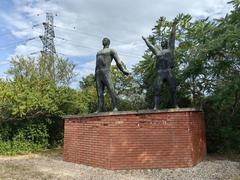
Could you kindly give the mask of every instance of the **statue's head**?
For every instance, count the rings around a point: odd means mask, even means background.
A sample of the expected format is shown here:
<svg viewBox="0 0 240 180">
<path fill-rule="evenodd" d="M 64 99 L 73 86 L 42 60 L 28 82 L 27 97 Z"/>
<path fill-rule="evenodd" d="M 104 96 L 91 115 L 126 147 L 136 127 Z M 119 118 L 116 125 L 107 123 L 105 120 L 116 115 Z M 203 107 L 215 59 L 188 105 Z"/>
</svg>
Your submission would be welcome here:
<svg viewBox="0 0 240 180">
<path fill-rule="evenodd" d="M 165 39 L 164 38 L 161 42 L 161 45 L 162 49 L 167 49 L 168 47 L 168 41 Z"/>
<path fill-rule="evenodd" d="M 105 37 L 104 39 L 103 37 L 102 43 L 104 47 L 106 47 L 110 45 L 110 39 Z"/>
</svg>

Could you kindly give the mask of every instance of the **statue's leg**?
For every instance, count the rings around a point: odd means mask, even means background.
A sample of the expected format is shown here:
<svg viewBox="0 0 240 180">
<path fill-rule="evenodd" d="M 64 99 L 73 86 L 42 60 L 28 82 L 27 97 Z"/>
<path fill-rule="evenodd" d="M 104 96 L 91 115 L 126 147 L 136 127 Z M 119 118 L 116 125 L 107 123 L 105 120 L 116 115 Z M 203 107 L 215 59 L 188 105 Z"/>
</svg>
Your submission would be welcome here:
<svg viewBox="0 0 240 180">
<path fill-rule="evenodd" d="M 110 72 L 108 73 L 106 73 L 105 83 L 110 95 L 112 103 L 113 111 L 118 111 L 117 106 L 118 97 L 117 96 L 114 90 L 114 87 L 112 81 Z"/>
<path fill-rule="evenodd" d="M 102 82 L 100 77 L 96 77 L 96 85 L 97 89 L 98 101 L 98 107 L 97 112 L 102 112 L 104 109 L 104 86 L 103 82 Z"/>
<path fill-rule="evenodd" d="M 163 81 L 160 75 L 157 75 L 154 81 L 153 87 L 154 97 L 154 110 L 155 110 L 159 109 L 160 101 L 160 94 Z"/>
<path fill-rule="evenodd" d="M 170 74 L 169 75 L 167 79 L 169 85 L 171 96 L 171 103 L 174 108 L 178 108 L 176 97 L 176 81 L 174 77 Z"/>
</svg>

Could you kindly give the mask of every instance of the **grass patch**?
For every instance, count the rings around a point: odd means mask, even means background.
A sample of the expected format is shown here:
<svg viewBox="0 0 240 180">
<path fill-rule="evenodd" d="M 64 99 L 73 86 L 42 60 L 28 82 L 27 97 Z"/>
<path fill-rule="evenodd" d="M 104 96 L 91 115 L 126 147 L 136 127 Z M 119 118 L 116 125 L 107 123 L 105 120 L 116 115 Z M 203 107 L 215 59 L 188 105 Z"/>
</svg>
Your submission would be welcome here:
<svg viewBox="0 0 240 180">
<path fill-rule="evenodd" d="M 42 151 L 45 147 L 44 145 L 40 144 L 36 144 L 31 142 L 25 141 L 16 141 L 18 140 L 12 141 L 1 141 L 0 139 L 0 155 L 10 155 L 10 156 L 14 155 L 29 154 L 29 153 Z"/>
<path fill-rule="evenodd" d="M 55 176 L 44 173 L 36 171 L 32 169 L 30 168 L 32 167 L 25 166 L 21 164 L 16 164 L 13 162 L 4 162 L 0 163 L 0 179 L 2 180 L 11 178 L 11 180 L 21 180 L 32 179 L 36 180 L 41 179 L 54 179 L 54 177 Z"/>
</svg>

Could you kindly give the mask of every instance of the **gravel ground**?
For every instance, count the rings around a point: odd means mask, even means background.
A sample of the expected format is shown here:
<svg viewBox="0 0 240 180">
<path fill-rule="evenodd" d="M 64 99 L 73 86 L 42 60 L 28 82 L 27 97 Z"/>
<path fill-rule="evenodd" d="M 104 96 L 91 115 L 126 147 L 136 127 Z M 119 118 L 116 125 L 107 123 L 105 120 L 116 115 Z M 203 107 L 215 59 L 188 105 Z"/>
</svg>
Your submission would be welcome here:
<svg viewBox="0 0 240 180">
<path fill-rule="evenodd" d="M 3 180 L 7 179 L 12 180 L 23 180 L 48 179 L 71 180 L 75 179 L 86 180 L 159 180 L 189 180 L 214 180 L 223 179 L 240 180 L 240 161 L 239 157 L 234 159 L 217 156 L 208 156 L 205 160 L 194 167 L 190 168 L 174 169 L 163 169 L 141 170 L 128 170 L 114 171 L 97 168 L 65 162 L 62 159 L 62 155 L 58 153 L 45 153 L 43 154 L 39 154 L 27 155 L 11 157 L 0 156 L 0 179 Z"/>
</svg>

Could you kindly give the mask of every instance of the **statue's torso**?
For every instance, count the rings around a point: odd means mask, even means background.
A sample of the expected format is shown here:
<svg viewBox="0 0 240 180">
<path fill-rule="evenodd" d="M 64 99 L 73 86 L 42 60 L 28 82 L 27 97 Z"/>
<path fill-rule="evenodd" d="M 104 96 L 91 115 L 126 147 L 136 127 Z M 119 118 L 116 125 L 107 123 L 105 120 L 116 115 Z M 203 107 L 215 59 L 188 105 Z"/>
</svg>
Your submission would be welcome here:
<svg viewBox="0 0 240 180">
<path fill-rule="evenodd" d="M 165 49 L 161 51 L 160 50 L 156 57 L 156 69 L 157 71 L 162 70 L 166 70 L 171 69 L 171 67 L 170 62 L 173 61 L 172 57 L 173 59 L 172 51 L 169 49 Z"/>
<path fill-rule="evenodd" d="M 110 48 L 106 48 L 104 49 L 103 49 L 97 53 L 96 60 L 96 71 L 110 71 L 110 68 L 113 57 L 112 56 L 112 50 Z"/>
</svg>

